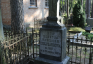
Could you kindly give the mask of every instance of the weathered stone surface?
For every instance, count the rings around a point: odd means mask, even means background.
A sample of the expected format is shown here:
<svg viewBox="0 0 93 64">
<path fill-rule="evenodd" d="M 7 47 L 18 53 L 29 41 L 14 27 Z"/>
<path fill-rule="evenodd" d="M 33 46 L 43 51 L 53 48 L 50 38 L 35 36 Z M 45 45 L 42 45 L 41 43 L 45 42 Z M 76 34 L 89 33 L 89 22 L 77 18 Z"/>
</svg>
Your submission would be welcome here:
<svg viewBox="0 0 93 64">
<path fill-rule="evenodd" d="M 61 29 L 45 28 L 47 29 L 43 28 L 41 28 L 40 31 L 40 57 L 41 57 L 53 60 L 58 61 L 62 61 L 66 56 L 66 48 L 65 50 L 66 46 L 66 28 L 65 27 Z"/>
<path fill-rule="evenodd" d="M 62 31 L 63 31 L 62 34 L 62 58 L 63 60 L 66 56 L 66 27 L 64 27 Z"/>
<path fill-rule="evenodd" d="M 54 17 L 58 17 L 59 15 L 59 10 L 60 4 L 59 6 L 60 0 L 49 0 L 49 16 Z"/>
<path fill-rule="evenodd" d="M 93 27 L 93 18 L 88 18 L 87 20 L 86 18 L 87 25 L 91 27 Z"/>
<path fill-rule="evenodd" d="M 60 57 L 61 55 L 61 32 L 56 31 L 52 31 L 48 30 L 50 31 L 46 30 L 42 30 L 41 33 L 40 37 L 41 35 L 40 40 L 40 53 L 43 54 L 50 55 L 51 56 Z"/>
<path fill-rule="evenodd" d="M 56 17 L 57 13 L 57 1 L 59 0 L 49 0 L 49 16 L 54 17 Z"/>
</svg>

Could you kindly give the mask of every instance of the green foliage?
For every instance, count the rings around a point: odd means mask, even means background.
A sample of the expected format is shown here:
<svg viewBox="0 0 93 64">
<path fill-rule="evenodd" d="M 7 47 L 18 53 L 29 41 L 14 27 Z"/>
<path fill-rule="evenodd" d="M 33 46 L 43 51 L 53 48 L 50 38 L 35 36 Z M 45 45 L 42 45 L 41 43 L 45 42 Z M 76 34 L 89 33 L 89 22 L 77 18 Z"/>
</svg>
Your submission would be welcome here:
<svg viewBox="0 0 93 64">
<path fill-rule="evenodd" d="M 63 20 L 63 24 L 65 24 L 66 26 L 67 20 L 67 14 L 65 13 L 61 16 L 64 17 Z"/>
<path fill-rule="evenodd" d="M 85 38 L 89 38 L 88 39 L 93 41 L 93 34 L 92 33 L 84 32 L 81 34 L 88 37 Z"/>
<path fill-rule="evenodd" d="M 85 20 L 86 22 L 85 16 L 85 12 L 84 14 L 83 9 L 81 5 L 81 0 L 78 0 L 78 1 L 75 5 L 73 9 L 73 23 L 75 26 L 84 28 L 85 26 Z"/>
<path fill-rule="evenodd" d="M 74 1 L 70 0 L 69 1 L 69 11 L 71 11 L 71 10 L 77 2 L 77 0 L 72 0 Z"/>
<path fill-rule="evenodd" d="M 85 36 L 91 34 L 87 32 L 84 32 L 81 34 Z"/>
<path fill-rule="evenodd" d="M 85 30 L 79 27 L 71 27 L 69 31 L 80 31 L 85 32 Z"/>
</svg>

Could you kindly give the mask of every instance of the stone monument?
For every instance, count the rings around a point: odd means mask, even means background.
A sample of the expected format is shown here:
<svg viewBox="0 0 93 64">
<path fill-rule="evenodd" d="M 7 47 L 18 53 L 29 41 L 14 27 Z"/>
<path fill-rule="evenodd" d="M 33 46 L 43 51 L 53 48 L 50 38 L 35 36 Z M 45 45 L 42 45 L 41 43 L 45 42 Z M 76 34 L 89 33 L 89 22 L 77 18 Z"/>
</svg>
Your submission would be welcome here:
<svg viewBox="0 0 93 64">
<path fill-rule="evenodd" d="M 39 57 L 35 59 L 35 64 L 69 64 L 69 59 L 71 59 L 67 56 L 66 55 L 66 28 L 63 24 L 59 23 L 58 25 L 57 20 L 58 22 L 59 7 L 60 0 L 49 0 L 49 17 L 47 17 L 48 22 L 46 24 L 42 25 L 42 28 L 40 28 L 40 46 L 39 53 Z"/>
</svg>

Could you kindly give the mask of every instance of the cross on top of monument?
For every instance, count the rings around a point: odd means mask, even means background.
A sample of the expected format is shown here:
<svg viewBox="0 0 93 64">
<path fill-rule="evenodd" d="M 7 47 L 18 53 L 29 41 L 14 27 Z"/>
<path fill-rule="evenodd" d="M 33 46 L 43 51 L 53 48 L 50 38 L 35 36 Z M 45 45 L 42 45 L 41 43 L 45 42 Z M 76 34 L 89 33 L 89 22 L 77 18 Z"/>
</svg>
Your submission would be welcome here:
<svg viewBox="0 0 93 64">
<path fill-rule="evenodd" d="M 58 21 L 60 20 L 59 16 L 60 18 L 59 14 L 60 2 L 60 0 L 49 0 L 49 16 L 47 18 L 48 22 L 46 24 L 42 25 L 42 27 L 46 27 L 55 28 L 53 27 L 58 28 L 64 27 L 64 25 Z"/>
<path fill-rule="evenodd" d="M 52 17 L 58 17 L 59 15 L 59 6 L 60 0 L 49 0 L 49 16 Z"/>
</svg>

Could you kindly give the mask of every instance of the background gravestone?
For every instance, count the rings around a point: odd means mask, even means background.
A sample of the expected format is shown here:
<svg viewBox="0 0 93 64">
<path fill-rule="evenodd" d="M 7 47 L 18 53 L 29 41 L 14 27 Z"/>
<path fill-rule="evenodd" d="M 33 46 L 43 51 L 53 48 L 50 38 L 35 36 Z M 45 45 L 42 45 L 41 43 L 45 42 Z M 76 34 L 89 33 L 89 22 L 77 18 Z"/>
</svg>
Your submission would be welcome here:
<svg viewBox="0 0 93 64">
<path fill-rule="evenodd" d="M 58 19 L 57 17 L 58 17 L 57 13 L 59 13 L 59 4 L 60 0 L 49 0 L 49 17 L 47 17 L 48 22 L 46 24 L 42 25 L 42 28 L 40 28 L 40 46 L 39 57 L 35 59 L 35 64 L 68 64 L 69 60 L 69 58 L 70 57 L 66 56 L 66 28 L 63 24 L 59 23 L 59 24 L 57 23 Z"/>
</svg>

